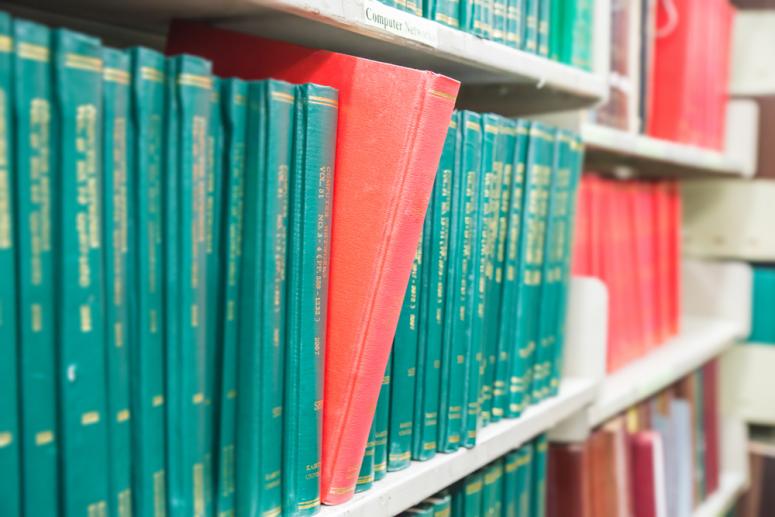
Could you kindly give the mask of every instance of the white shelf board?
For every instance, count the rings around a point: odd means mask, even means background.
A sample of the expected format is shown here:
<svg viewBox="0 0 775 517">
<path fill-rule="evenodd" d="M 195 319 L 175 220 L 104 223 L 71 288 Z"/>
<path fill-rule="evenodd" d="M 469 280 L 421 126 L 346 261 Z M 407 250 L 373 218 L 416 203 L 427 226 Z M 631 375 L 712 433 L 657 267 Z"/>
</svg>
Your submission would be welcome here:
<svg viewBox="0 0 775 517">
<path fill-rule="evenodd" d="M 597 397 L 588 410 L 588 424 L 591 429 L 606 421 L 640 401 L 658 392 L 686 375 L 731 346 L 741 332 L 737 323 L 733 321 L 714 318 L 686 317 L 682 320 L 680 334 L 644 357 L 606 376 L 600 387 Z"/>
<path fill-rule="evenodd" d="M 693 517 L 719 517 L 725 514 L 731 507 L 745 488 L 746 484 L 746 480 L 744 475 L 736 472 L 723 473 L 718 489 L 696 508 L 693 513 Z"/>
<path fill-rule="evenodd" d="M 720 152 L 693 146 L 682 144 L 595 124 L 585 123 L 582 127 L 582 136 L 586 145 L 585 166 L 591 170 L 611 170 L 621 167 L 633 168 L 639 175 L 653 175 L 663 177 L 742 177 L 748 174 L 744 164 Z"/>
<path fill-rule="evenodd" d="M 367 516 L 396 515 L 443 489 L 549 429 L 586 405 L 594 398 L 597 386 L 593 380 L 571 378 L 563 381 L 558 395 L 531 407 L 520 418 L 503 420 L 481 430 L 477 439 L 477 445 L 471 449 L 463 449 L 451 454 L 438 454 L 430 460 L 422 462 L 412 462 L 409 468 L 396 472 L 390 472 L 380 481 L 375 483 L 371 489 L 356 495 L 349 502 L 335 506 L 323 506 L 320 516 Z"/>
<path fill-rule="evenodd" d="M 603 76 L 572 67 L 526 52 L 514 49 L 432 21 L 385 6 L 373 0 L 232 0 L 225 2 L 206 0 L 58 0 L 12 0 L 14 4 L 80 18 L 87 17 L 111 24 L 163 34 L 169 21 L 174 18 L 203 20 L 244 32 L 357 55 L 378 60 L 442 73 L 462 81 L 461 105 L 469 108 L 506 114 L 526 114 L 588 107 L 607 97 L 607 85 Z M 367 9 L 382 14 L 398 21 L 403 30 L 385 28 L 367 19 Z"/>
</svg>

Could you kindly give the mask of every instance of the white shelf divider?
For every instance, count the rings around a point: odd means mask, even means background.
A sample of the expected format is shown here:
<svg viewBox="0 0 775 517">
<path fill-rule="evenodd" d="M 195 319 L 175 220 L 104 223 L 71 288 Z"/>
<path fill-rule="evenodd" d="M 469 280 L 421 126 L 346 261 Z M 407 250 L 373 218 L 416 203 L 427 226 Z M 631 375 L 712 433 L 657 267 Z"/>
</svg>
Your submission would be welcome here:
<svg viewBox="0 0 775 517">
<path fill-rule="evenodd" d="M 88 18 L 102 22 L 163 35 L 170 20 L 176 18 L 187 18 L 210 22 L 222 27 L 309 46 L 348 53 L 392 63 L 446 74 L 463 82 L 460 100 L 464 106 L 482 111 L 493 111 L 505 114 L 529 114 L 589 107 L 607 98 L 607 62 L 599 56 L 608 55 L 607 47 L 593 50 L 596 60 L 594 72 L 585 71 L 527 52 L 511 48 L 382 4 L 375 0 L 233 0 L 226 2 L 203 0 L 71 0 L 67 2 L 56 0 L 12 0 L 12 5 L 33 8 L 44 14 L 57 13 L 76 18 Z M 608 21 L 601 10 L 609 5 L 609 0 L 600 0 L 595 16 L 605 18 L 596 24 L 595 47 L 607 44 Z"/>
<path fill-rule="evenodd" d="M 693 513 L 693 517 L 719 517 L 729 510 L 746 486 L 746 479 L 744 475 L 736 472 L 730 472 L 723 474 L 717 491 L 709 496 Z"/>
</svg>

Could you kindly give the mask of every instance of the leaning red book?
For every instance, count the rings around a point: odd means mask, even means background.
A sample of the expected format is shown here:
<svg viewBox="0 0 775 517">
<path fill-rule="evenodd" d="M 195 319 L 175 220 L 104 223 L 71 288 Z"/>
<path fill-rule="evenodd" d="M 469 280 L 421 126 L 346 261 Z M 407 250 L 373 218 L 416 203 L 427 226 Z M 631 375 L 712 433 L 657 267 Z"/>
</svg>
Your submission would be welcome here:
<svg viewBox="0 0 775 517">
<path fill-rule="evenodd" d="M 190 53 L 210 59 L 217 75 L 256 79 L 272 77 L 295 83 L 310 82 L 335 87 L 339 92 L 339 112 L 334 182 L 328 314 L 325 353 L 322 449 L 320 491 L 322 503 L 335 504 L 344 502 L 353 495 L 366 442 L 435 175 L 460 83 L 444 76 L 327 51 L 313 49 L 224 30 L 193 22 L 174 22 L 168 38 L 168 53 Z"/>
</svg>

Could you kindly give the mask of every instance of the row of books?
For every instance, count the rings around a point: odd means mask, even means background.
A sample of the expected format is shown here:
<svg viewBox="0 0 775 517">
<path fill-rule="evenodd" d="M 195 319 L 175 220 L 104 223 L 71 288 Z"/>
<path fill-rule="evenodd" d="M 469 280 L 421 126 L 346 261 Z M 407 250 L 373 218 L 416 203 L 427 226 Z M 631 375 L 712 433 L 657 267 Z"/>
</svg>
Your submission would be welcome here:
<svg viewBox="0 0 775 517">
<path fill-rule="evenodd" d="M 608 102 L 594 112 L 596 122 L 621 129 L 645 133 L 651 136 L 687 144 L 722 150 L 724 143 L 728 76 L 729 72 L 731 31 L 734 9 L 728 0 L 677 0 L 669 2 L 650 0 L 613 0 L 611 15 L 611 53 Z"/>
<path fill-rule="evenodd" d="M 547 516 L 552 517 L 653 517 L 662 516 L 691 517 L 694 509 L 718 489 L 720 469 L 718 365 L 715 359 L 652 398 L 629 409 L 626 413 L 595 430 L 586 441 L 580 444 L 553 444 L 549 447 L 547 473 Z"/>
<path fill-rule="evenodd" d="M 362 491 L 387 472 L 407 468 L 412 460 L 428 460 L 438 452 L 453 452 L 462 447 L 474 447 L 479 428 L 502 418 L 517 418 L 527 406 L 557 393 L 562 352 L 573 215 L 581 162 L 581 145 L 577 135 L 541 123 L 463 111 L 452 118 L 394 340 L 392 358 L 385 375 L 360 476 Z"/>
<path fill-rule="evenodd" d="M 592 69 L 592 46 L 594 11 L 594 0 L 436 0 L 432 1 L 414 0 L 380 0 L 382 3 L 476 35 L 480 37 L 553 59 L 569 65 L 587 70 Z"/>
<path fill-rule="evenodd" d="M 546 435 L 541 435 L 521 447 L 510 452 L 461 480 L 446 490 L 429 498 L 403 513 L 402 516 L 465 517 L 503 516 L 514 517 L 544 517 L 546 508 L 547 440 Z"/>
<path fill-rule="evenodd" d="M 747 341 L 759 344 L 770 344 L 775 345 L 775 320 L 772 316 L 775 310 L 775 267 L 768 265 L 753 265 L 752 311 L 751 330 Z"/>
<path fill-rule="evenodd" d="M 144 47 L 123 51 L 104 47 L 92 36 L 0 16 L 0 76 L 3 164 L 1 190 L 3 243 L 2 326 L 3 338 L 2 421 L 3 515 L 204 515 L 233 511 L 295 514 L 318 507 L 323 351 L 325 337 L 333 175 L 338 113 L 337 90 L 322 85 L 215 78 L 206 59 L 184 55 L 168 58 Z"/>
<path fill-rule="evenodd" d="M 680 314 L 680 265 L 681 199 L 676 183 L 668 180 L 658 181 L 612 180 L 587 173 L 581 181 L 573 256 L 573 274 L 601 278 L 608 288 L 609 302 L 607 363 L 608 371 L 612 371 L 645 354 L 679 332 Z"/>
</svg>

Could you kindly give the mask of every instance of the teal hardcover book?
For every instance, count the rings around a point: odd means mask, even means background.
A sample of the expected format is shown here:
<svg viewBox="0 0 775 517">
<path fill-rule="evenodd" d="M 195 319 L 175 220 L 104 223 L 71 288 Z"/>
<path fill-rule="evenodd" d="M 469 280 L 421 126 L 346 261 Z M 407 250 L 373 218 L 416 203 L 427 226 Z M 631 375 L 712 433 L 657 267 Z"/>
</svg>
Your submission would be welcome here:
<svg viewBox="0 0 775 517">
<path fill-rule="evenodd" d="M 387 471 L 387 446 L 389 419 L 392 358 L 389 358 L 387 363 L 386 370 L 381 387 L 374 419 L 375 440 L 374 457 L 374 480 L 377 481 L 383 479 Z"/>
<path fill-rule="evenodd" d="M 220 81 L 220 94 L 224 131 L 224 225 L 221 254 L 224 266 L 223 291 L 223 301 L 219 308 L 219 337 L 221 349 L 218 401 L 218 441 L 215 479 L 216 483 L 216 515 L 235 513 L 235 461 L 235 445 L 236 441 L 238 345 L 240 314 L 240 289 L 242 274 L 242 247 L 246 146 L 247 108 L 248 87 L 246 82 L 234 78 Z"/>
<path fill-rule="evenodd" d="M 457 28 L 460 26 L 459 16 L 460 4 L 460 0 L 435 0 L 432 4 L 428 6 L 428 13 L 427 17 L 450 27 Z"/>
<path fill-rule="evenodd" d="M 545 156 L 547 143 L 554 139 L 549 127 L 534 121 L 530 126 L 525 172 L 525 186 L 523 196 L 522 230 L 524 234 L 520 242 L 520 259 L 517 274 L 519 281 L 516 308 L 516 318 L 517 324 L 515 340 L 517 351 L 512 362 L 511 384 L 513 388 L 511 395 L 512 413 L 517 415 L 530 404 L 532 378 L 533 356 L 537 346 L 538 332 L 538 305 L 541 293 L 546 210 L 548 206 L 548 192 L 551 176 L 551 167 L 546 166 Z"/>
<path fill-rule="evenodd" d="M 284 430 L 287 406 L 283 399 L 287 343 L 288 275 L 289 189 L 294 152 L 294 127 L 296 88 L 291 84 L 279 81 L 248 82 L 247 89 L 246 167 L 244 174 L 244 193 L 241 282 L 238 345 L 237 415 L 245 415 L 238 422 L 236 433 L 236 513 L 278 515 L 282 507 L 283 457 L 284 437 L 290 436 Z"/>
<path fill-rule="evenodd" d="M 203 515 L 207 511 L 205 492 L 205 462 L 207 453 L 206 410 L 205 396 L 207 381 L 206 365 L 207 353 L 207 212 L 206 207 L 209 124 L 211 113 L 212 79 L 209 62 L 196 57 L 183 55 L 170 58 L 168 84 L 173 101 L 168 100 L 168 135 L 167 150 L 170 155 L 164 179 L 165 218 L 164 223 L 166 300 L 167 310 L 167 391 L 168 445 L 167 449 L 168 511 L 170 515 Z"/>
<path fill-rule="evenodd" d="M 474 306 L 471 330 L 471 343 L 478 349 L 474 357 L 478 365 L 479 377 L 470 384 L 473 391 L 469 391 L 470 401 L 478 392 L 479 402 L 479 413 L 475 423 L 468 421 L 468 434 L 477 432 L 479 428 L 488 424 L 490 419 L 491 386 L 487 384 L 490 354 L 489 330 L 487 324 L 487 302 L 490 280 L 493 274 L 490 250 L 494 232 L 497 228 L 493 223 L 496 219 L 494 199 L 499 186 L 494 164 L 495 142 L 498 131 L 499 116 L 491 114 L 484 114 L 481 121 L 483 134 L 478 191 L 478 195 L 476 199 L 478 215 L 475 232 L 472 264 L 474 271 Z M 474 384 L 478 384 L 477 390 L 473 392 Z"/>
<path fill-rule="evenodd" d="M 432 497 L 425 500 L 433 505 L 433 517 L 450 517 L 452 514 L 452 497 L 446 490 Z"/>
<path fill-rule="evenodd" d="M 510 356 L 510 351 L 501 338 L 502 305 L 504 300 L 504 268 L 506 264 L 506 252 L 508 237 L 509 215 L 513 174 L 516 139 L 516 122 L 504 118 L 500 123 L 496 146 L 496 165 L 500 173 L 500 182 L 496 208 L 497 224 L 497 232 L 493 246 L 493 284 L 488 307 L 488 326 L 491 342 L 493 363 L 490 370 L 491 377 L 490 382 L 492 387 L 491 414 L 492 421 L 499 421 L 505 414 L 504 398 L 507 393 L 507 366 Z"/>
<path fill-rule="evenodd" d="M 538 0 L 539 4 L 538 9 L 538 27 L 537 42 L 538 54 L 542 56 L 548 57 L 550 49 L 550 30 L 552 22 L 551 17 L 554 3 L 558 3 L 562 0 Z"/>
<path fill-rule="evenodd" d="M 108 474 L 109 492 L 108 506 L 110 515 L 129 517 L 131 513 L 131 417 L 130 407 L 129 350 L 134 349 L 131 330 L 129 289 L 134 283 L 131 260 L 134 253 L 131 225 L 133 204 L 130 200 L 133 193 L 128 182 L 129 161 L 132 135 L 130 104 L 130 56 L 126 53 L 115 49 L 103 48 L 103 61 L 103 186 L 102 190 L 105 287 L 106 342 L 108 395 L 107 410 L 110 470 Z"/>
<path fill-rule="evenodd" d="M 419 300 L 419 287 L 422 270 L 422 242 L 420 241 L 414 258 L 393 344 L 392 355 L 392 380 L 391 385 L 388 460 L 388 471 L 402 470 L 410 465 L 413 437 L 414 407 L 416 399 L 416 382 Z"/>
<path fill-rule="evenodd" d="M 375 433 L 374 422 L 372 422 L 360 470 L 356 484 L 355 492 L 358 493 L 368 490 L 372 487 L 374 480 L 374 462 L 375 440 Z"/>
<path fill-rule="evenodd" d="M 530 507 L 530 515 L 537 517 L 544 517 L 546 513 L 546 484 L 547 462 L 547 438 L 545 434 L 535 438 L 532 442 L 533 454 L 532 463 Z"/>
<path fill-rule="evenodd" d="M 432 196 L 426 212 L 421 240 L 424 266 L 421 271 L 417 361 L 417 395 L 415 405 L 413 441 L 413 460 L 426 460 L 434 456 L 437 448 L 441 344 L 440 327 L 431 316 L 432 305 L 436 303 L 436 299 L 432 299 L 431 289 L 434 266 L 431 256 L 433 249 L 433 234 L 432 217 L 436 200 Z"/>
<path fill-rule="evenodd" d="M 288 358 L 286 371 L 285 424 L 284 437 L 290 442 L 284 446 L 283 470 L 284 512 L 290 515 L 308 515 L 316 512 L 320 504 L 319 488 L 323 385 L 323 362 L 325 351 L 325 341 L 332 190 L 338 109 L 338 91 L 328 87 L 306 84 L 297 88 L 294 157 L 290 178 L 288 280 Z"/>
<path fill-rule="evenodd" d="M 134 131 L 129 187 L 133 194 L 130 213 L 135 251 L 132 255 L 133 284 L 131 288 L 132 306 L 132 335 L 134 346 L 130 350 L 130 386 L 132 458 L 132 503 L 133 514 L 163 517 L 166 511 L 166 480 L 165 461 L 166 455 L 164 363 L 164 349 L 163 344 L 165 325 L 163 298 L 162 223 L 162 177 L 164 164 L 163 153 L 165 138 L 165 58 L 158 52 L 144 48 L 135 48 L 130 51 L 131 59 L 132 126 Z"/>
<path fill-rule="evenodd" d="M 506 43 L 507 21 L 507 13 L 508 9 L 507 4 L 507 0 L 492 0 L 491 7 L 491 18 L 492 22 L 491 33 L 491 39 L 496 42 L 501 43 Z"/>
<path fill-rule="evenodd" d="M 204 406 L 205 414 L 204 441 L 204 492 L 206 512 L 210 513 L 213 508 L 214 461 L 216 448 L 216 434 L 215 430 L 217 409 L 217 366 L 221 361 L 220 332 L 221 304 L 224 296 L 223 283 L 223 267 L 222 246 L 224 169 L 223 160 L 224 133 L 220 97 L 220 79 L 213 77 L 208 128 L 205 193 L 205 231 L 206 291 L 205 305 L 206 321 L 206 340 Z"/>
<path fill-rule="evenodd" d="M 520 459 L 518 450 L 513 450 L 506 454 L 503 459 L 503 475 L 502 498 L 502 517 L 516 517 L 520 515 L 518 504 L 518 468 Z"/>
<path fill-rule="evenodd" d="M 455 265 L 456 271 L 454 289 L 459 293 L 459 299 L 455 300 L 456 323 L 453 330 L 453 352 L 455 357 L 464 357 L 461 362 L 462 380 L 451 381 L 456 388 L 450 391 L 450 405 L 461 407 L 460 437 L 462 446 L 472 447 L 476 440 L 477 422 L 479 413 L 481 342 L 473 337 L 473 323 L 476 316 L 478 289 L 476 282 L 479 264 L 477 260 L 479 244 L 477 228 L 481 213 L 478 200 L 482 182 L 481 162 L 482 146 L 482 116 L 472 112 L 464 111 L 461 116 L 460 127 L 462 133 L 461 154 L 461 218 L 459 232 L 463 237 L 459 259 Z"/>
<path fill-rule="evenodd" d="M 531 515 L 532 505 L 532 487 L 534 451 L 534 442 L 529 442 L 518 449 L 519 461 L 517 469 L 517 473 L 518 515 Z"/>
<path fill-rule="evenodd" d="M 482 491 L 482 514 L 485 516 L 501 516 L 501 488 L 502 466 L 500 459 L 487 465 L 484 469 L 484 481 Z"/>
<path fill-rule="evenodd" d="M 506 26 L 504 39 L 507 45 L 514 48 L 522 49 L 523 25 L 523 0 L 507 0 L 506 11 L 506 18 L 505 22 Z"/>
<path fill-rule="evenodd" d="M 56 411 L 57 403 L 55 325 L 53 230 L 56 176 L 53 170 L 56 147 L 54 137 L 55 112 L 52 96 L 51 38 L 49 29 L 35 23 L 18 19 L 13 22 L 14 58 L 13 78 L 15 134 L 19 135 L 15 142 L 16 174 L 15 172 L 18 264 L 17 297 L 18 301 L 19 381 L 20 417 L 23 424 L 20 437 L 21 452 L 22 514 L 45 517 L 57 514 L 59 489 L 57 469 L 60 439 Z"/>
<path fill-rule="evenodd" d="M 463 489 L 464 493 L 464 513 L 465 517 L 484 517 L 483 504 L 483 486 L 484 476 L 483 472 L 487 469 L 482 469 L 467 476 L 464 481 L 464 485 Z"/>
<path fill-rule="evenodd" d="M 0 344 L 0 399 L 0 472 L 4 473 L 4 481 L 0 486 L 0 513 L 13 517 L 21 516 L 21 504 L 19 411 L 17 393 L 17 303 L 16 292 L 17 274 L 15 242 L 14 184 L 16 180 L 14 167 L 14 131 L 12 105 L 13 57 L 12 18 L 5 13 L 0 12 L 0 269 L 7 277 L 0 287 Z"/>
<path fill-rule="evenodd" d="M 540 0 L 523 0 L 524 5 L 523 12 L 524 25 L 522 41 L 522 49 L 532 53 L 538 53 L 538 41 L 539 7 Z"/>
<path fill-rule="evenodd" d="M 446 255 L 445 260 L 444 276 L 439 278 L 440 284 L 436 287 L 443 289 L 442 338 L 440 397 L 439 418 L 439 439 L 438 450 L 442 452 L 452 452 L 461 446 L 462 391 L 459 385 L 464 377 L 463 355 L 455 347 L 454 330 L 460 315 L 454 309 L 460 306 L 456 280 L 460 272 L 458 267 L 462 257 L 460 246 L 464 238 L 460 231 L 462 222 L 461 211 L 461 192 L 460 149 L 462 134 L 458 125 L 462 117 L 461 112 L 455 112 L 451 119 L 440 162 L 436 181 L 441 183 L 441 202 L 437 212 L 442 224 L 447 224 L 443 246 Z"/>
<path fill-rule="evenodd" d="M 104 243 L 102 232 L 102 201 L 100 195 L 102 180 L 102 50 L 99 40 L 82 34 L 58 28 L 54 33 L 56 98 L 59 117 L 58 186 L 57 248 L 58 308 L 57 344 L 58 349 L 59 410 L 61 430 L 61 446 L 60 480 L 62 492 L 61 507 L 65 515 L 85 515 L 107 511 L 108 491 L 108 436 L 105 357 Z"/>
<path fill-rule="evenodd" d="M 775 318 L 770 317 L 775 309 L 775 270 L 767 266 L 757 266 L 753 268 L 753 285 L 751 302 L 752 308 L 751 330 L 748 338 L 748 342 L 775 344 Z"/>
</svg>

